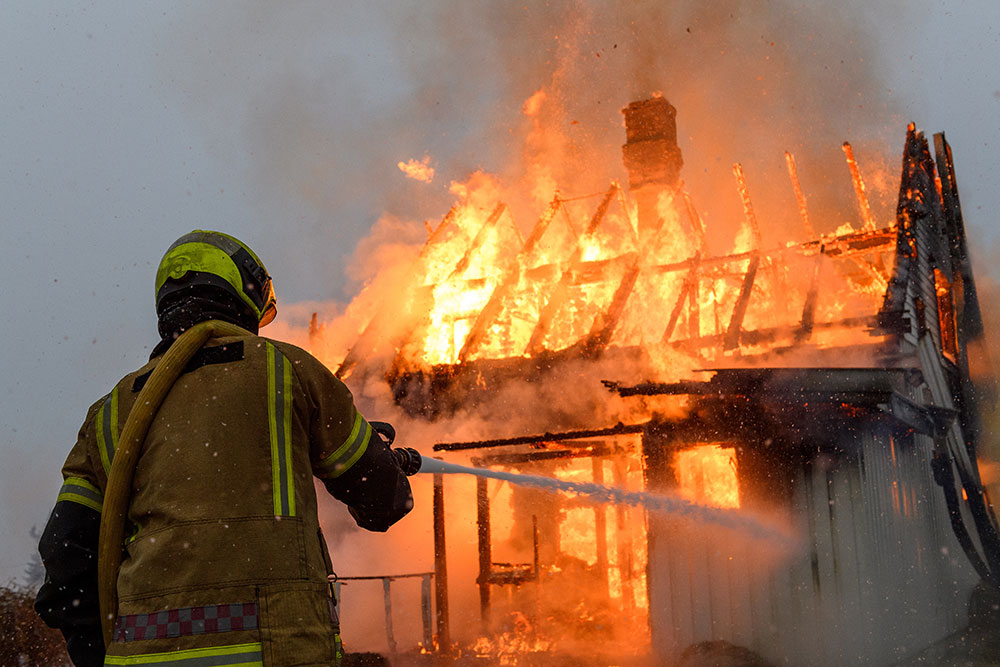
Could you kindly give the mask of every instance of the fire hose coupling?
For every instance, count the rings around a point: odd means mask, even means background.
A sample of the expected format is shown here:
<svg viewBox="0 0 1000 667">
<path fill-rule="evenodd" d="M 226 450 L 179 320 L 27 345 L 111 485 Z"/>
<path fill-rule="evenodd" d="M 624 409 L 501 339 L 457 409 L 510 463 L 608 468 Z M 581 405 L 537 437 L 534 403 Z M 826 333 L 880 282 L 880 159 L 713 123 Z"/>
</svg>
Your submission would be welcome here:
<svg viewBox="0 0 1000 667">
<path fill-rule="evenodd" d="M 420 471 L 422 463 L 422 458 L 419 452 L 412 448 L 394 448 L 392 453 L 397 463 L 406 476 L 412 476 Z"/>
</svg>

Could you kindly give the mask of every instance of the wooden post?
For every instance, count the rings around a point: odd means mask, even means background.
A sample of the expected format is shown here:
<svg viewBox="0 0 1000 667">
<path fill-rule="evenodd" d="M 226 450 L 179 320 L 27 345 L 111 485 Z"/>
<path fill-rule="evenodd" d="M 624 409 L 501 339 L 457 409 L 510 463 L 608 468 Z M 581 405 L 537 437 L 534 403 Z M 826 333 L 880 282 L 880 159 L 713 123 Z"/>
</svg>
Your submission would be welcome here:
<svg viewBox="0 0 1000 667">
<path fill-rule="evenodd" d="M 391 606 L 391 578 L 387 577 L 382 577 L 385 618 L 385 625 L 389 652 L 394 655 L 397 651 L 397 646 L 394 637 Z"/>
<path fill-rule="evenodd" d="M 599 503 L 594 506 L 595 518 L 595 541 L 598 573 L 603 586 L 603 595 L 609 598 L 608 557 L 606 505 Z M 604 478 L 603 461 L 600 457 L 592 456 L 592 477 L 594 484 L 604 484 Z"/>
<path fill-rule="evenodd" d="M 450 651 L 450 639 L 448 610 L 447 567 L 445 533 L 443 475 L 435 473 L 433 483 L 433 518 L 435 578 L 436 625 L 438 640 L 438 650 L 446 652 Z"/>
<path fill-rule="evenodd" d="M 433 575 L 427 574 L 422 577 L 421 586 L 421 610 L 422 614 L 423 648 L 427 651 L 433 650 L 432 614 L 431 591 L 431 583 Z"/>
<path fill-rule="evenodd" d="M 489 503 L 487 479 L 483 477 L 477 477 L 477 522 L 479 565 L 479 574 L 477 581 L 479 589 L 481 621 L 484 635 L 488 633 L 491 624 L 490 611 L 490 577 L 492 569 L 491 541 L 490 528 L 490 507 Z"/>
</svg>

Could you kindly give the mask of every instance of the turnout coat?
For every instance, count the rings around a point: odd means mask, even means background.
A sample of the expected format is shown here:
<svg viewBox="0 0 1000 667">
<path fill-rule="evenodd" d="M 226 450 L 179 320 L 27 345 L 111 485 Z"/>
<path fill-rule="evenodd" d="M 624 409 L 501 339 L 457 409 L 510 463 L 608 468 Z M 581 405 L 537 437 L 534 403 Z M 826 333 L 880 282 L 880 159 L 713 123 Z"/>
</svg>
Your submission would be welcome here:
<svg viewBox="0 0 1000 667">
<path fill-rule="evenodd" d="M 125 419 L 167 345 L 161 344 L 148 364 L 121 379 L 110 392 L 92 406 L 62 470 L 64 482 L 39 547 L 48 574 L 35 605 L 43 619 L 62 630 L 76 665 L 155 665 L 193 667 L 204 665 L 332 665 L 341 654 L 336 608 L 326 578 L 332 567 L 319 526 L 313 476 L 318 477 L 333 496 L 347 504 L 360 527 L 383 532 L 413 507 L 409 484 L 384 442 L 355 407 L 349 390 L 311 355 L 295 346 L 248 334 L 212 339 L 194 356 L 165 399 L 148 432 L 135 470 L 122 563 L 117 582 L 119 601 L 113 641 L 105 650 L 101 636 L 96 584 L 98 531 L 107 477 Z"/>
</svg>

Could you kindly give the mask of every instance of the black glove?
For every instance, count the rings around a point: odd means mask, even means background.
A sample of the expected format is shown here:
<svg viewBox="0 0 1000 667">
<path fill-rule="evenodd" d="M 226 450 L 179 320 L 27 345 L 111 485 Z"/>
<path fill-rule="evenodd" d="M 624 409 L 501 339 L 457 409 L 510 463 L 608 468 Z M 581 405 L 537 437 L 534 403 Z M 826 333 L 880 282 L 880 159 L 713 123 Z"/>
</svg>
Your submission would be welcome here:
<svg viewBox="0 0 1000 667">
<path fill-rule="evenodd" d="M 369 424 L 375 432 L 379 434 L 387 446 L 391 446 L 394 441 L 396 433 L 394 428 L 389 422 L 374 421 L 370 421 Z"/>
</svg>

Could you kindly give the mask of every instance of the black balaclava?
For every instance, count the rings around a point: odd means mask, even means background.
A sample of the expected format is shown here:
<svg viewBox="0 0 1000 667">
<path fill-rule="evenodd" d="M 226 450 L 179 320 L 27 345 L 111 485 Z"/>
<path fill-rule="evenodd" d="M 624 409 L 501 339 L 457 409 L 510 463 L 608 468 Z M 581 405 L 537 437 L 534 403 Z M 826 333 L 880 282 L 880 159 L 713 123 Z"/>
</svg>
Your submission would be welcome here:
<svg viewBox="0 0 1000 667">
<path fill-rule="evenodd" d="M 158 328 L 161 340 L 155 347 L 151 355 L 151 359 L 164 353 L 169 347 L 184 331 L 201 322 L 214 319 L 225 321 L 238 326 L 254 334 L 259 332 L 259 321 L 251 309 L 236 296 L 224 290 L 211 286 L 193 284 L 190 288 L 177 291 L 163 298 L 157 306 Z"/>
</svg>

